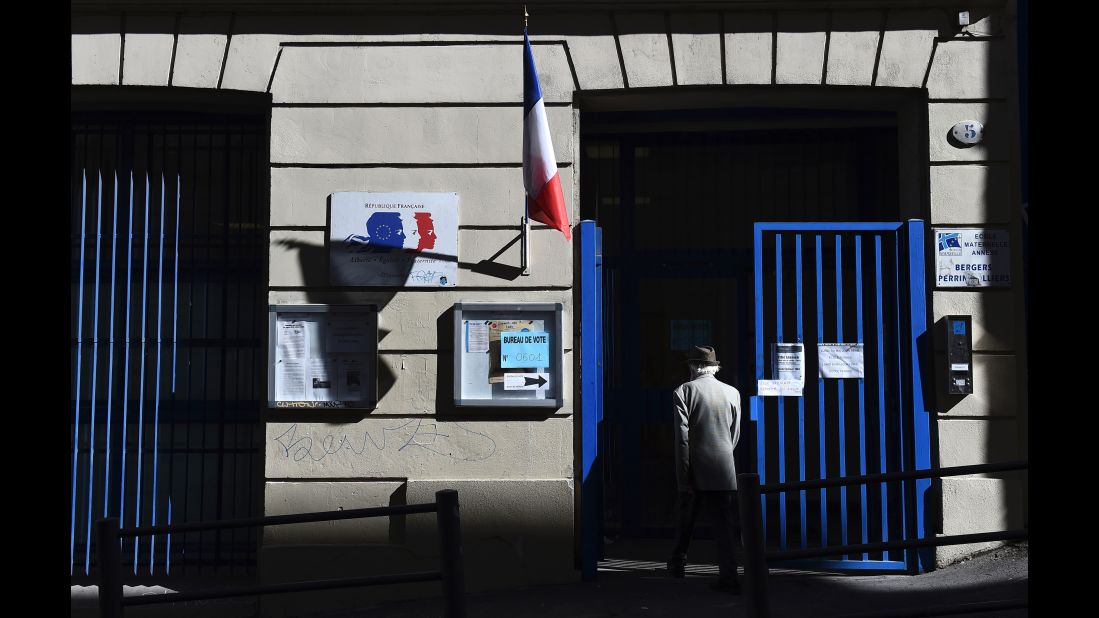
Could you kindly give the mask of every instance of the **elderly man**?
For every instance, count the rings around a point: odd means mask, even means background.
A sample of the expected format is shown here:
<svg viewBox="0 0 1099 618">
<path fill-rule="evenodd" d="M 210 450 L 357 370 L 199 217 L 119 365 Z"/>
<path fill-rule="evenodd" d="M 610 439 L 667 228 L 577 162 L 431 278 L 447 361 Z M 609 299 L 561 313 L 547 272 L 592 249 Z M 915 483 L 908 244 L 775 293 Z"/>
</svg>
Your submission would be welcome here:
<svg viewBox="0 0 1099 618">
<path fill-rule="evenodd" d="M 686 356 L 692 379 L 677 388 L 673 395 L 676 474 L 679 493 L 679 533 L 668 568 L 672 576 L 683 577 L 696 507 L 701 505 L 709 512 L 717 543 L 719 562 L 719 581 L 711 587 L 718 590 L 735 594 L 740 592 L 733 549 L 740 537 L 736 498 L 736 474 L 733 455 L 739 439 L 741 404 L 740 395 L 737 389 L 716 379 L 715 375 L 720 368 L 714 348 L 709 346 L 695 346 Z"/>
</svg>

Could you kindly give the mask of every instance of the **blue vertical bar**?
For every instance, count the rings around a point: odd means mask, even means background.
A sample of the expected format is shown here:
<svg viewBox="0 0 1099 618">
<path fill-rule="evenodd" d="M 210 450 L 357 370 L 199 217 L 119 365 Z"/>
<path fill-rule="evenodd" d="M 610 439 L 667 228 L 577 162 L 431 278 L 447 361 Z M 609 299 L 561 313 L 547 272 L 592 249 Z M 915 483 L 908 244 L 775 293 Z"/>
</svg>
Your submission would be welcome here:
<svg viewBox="0 0 1099 618">
<path fill-rule="evenodd" d="M 900 292 L 901 284 L 901 263 L 900 246 L 902 230 L 898 230 L 894 235 L 894 276 L 892 280 L 896 282 L 894 319 L 895 323 L 898 382 L 898 395 L 897 399 L 898 409 L 897 418 L 899 453 L 898 471 L 905 471 L 907 452 L 905 441 L 904 422 L 904 412 L 905 406 L 903 368 L 903 352 L 904 348 L 902 338 L 904 313 L 902 309 Z M 908 540 L 906 485 L 908 481 L 900 481 L 901 525 L 901 539 Z M 909 563 L 910 550 L 903 550 L 904 561 Z"/>
<path fill-rule="evenodd" d="M 111 437 L 113 402 L 113 374 L 115 355 L 115 336 L 114 332 L 115 322 L 116 270 L 116 257 L 118 236 L 117 229 L 118 203 L 118 173 L 116 168 L 114 175 L 112 230 L 111 269 L 109 326 L 109 358 L 108 381 L 106 413 L 107 412 L 104 485 L 104 494 L 102 515 L 105 519 L 108 515 L 108 507 L 110 491 Z"/>
<path fill-rule="evenodd" d="M 130 315 L 131 307 L 133 235 L 133 206 L 134 190 L 133 173 L 131 169 L 129 183 L 129 204 L 128 215 L 126 299 L 125 303 L 126 313 L 126 330 L 124 342 L 124 364 L 123 413 L 121 442 L 122 448 L 121 463 L 120 504 L 119 511 L 120 527 L 125 527 L 125 504 L 127 439 L 128 419 L 128 405 L 130 397 L 129 384 L 130 375 L 129 368 L 131 335 L 130 331 L 131 319 Z"/>
<path fill-rule="evenodd" d="M 924 404 L 919 346 L 919 340 L 927 330 L 927 323 L 924 251 L 924 232 L 922 220 L 912 219 L 907 221 L 907 231 L 909 266 L 908 278 L 910 287 L 910 358 L 913 401 L 913 439 L 916 470 L 930 470 L 930 415 Z M 916 491 L 916 537 L 922 539 L 928 535 L 924 525 L 925 497 L 930 491 L 932 479 L 919 479 L 915 481 Z M 934 548 L 922 548 L 915 551 L 918 558 L 918 567 L 920 571 L 930 570 L 934 565 Z"/>
<path fill-rule="evenodd" d="M 762 227 L 760 223 L 755 223 L 754 228 L 755 235 L 753 250 L 754 254 L 755 314 L 756 354 L 755 364 L 757 384 L 758 389 L 758 380 L 764 379 L 763 306 L 763 264 Z M 751 420 L 756 421 L 756 447 L 757 471 L 761 484 L 765 484 L 766 478 L 765 451 L 765 424 L 764 420 L 765 404 L 762 397 L 753 398 L 753 404 L 750 409 Z M 766 508 L 767 504 L 765 496 L 761 496 L 761 508 L 764 538 L 766 538 L 767 517 Z"/>
<path fill-rule="evenodd" d="M 77 302 L 76 379 L 76 386 L 74 392 L 74 409 L 73 468 L 71 484 L 70 551 L 70 576 L 75 568 L 75 548 L 78 465 L 79 455 L 81 371 L 83 341 L 82 336 L 83 314 L 83 295 L 85 264 L 86 216 L 87 202 L 87 173 L 85 168 L 82 175 L 81 236 L 79 267 L 79 278 Z M 86 553 L 91 548 L 85 547 Z"/>
<path fill-rule="evenodd" d="M 886 420 L 885 385 L 887 377 L 885 373 L 884 346 L 885 328 L 883 314 L 882 241 L 881 235 L 875 235 L 875 266 L 876 288 L 878 390 L 879 428 L 879 446 L 880 454 L 879 473 L 885 473 L 887 469 L 886 444 Z M 883 481 L 880 486 L 881 496 L 881 514 L 882 520 L 881 541 L 888 542 L 888 506 L 887 483 Z M 883 555 L 883 560 L 890 561 L 890 553 L 887 549 Z"/>
<path fill-rule="evenodd" d="M 176 391 L 178 327 L 178 301 L 179 249 L 180 208 L 181 200 L 181 177 L 177 174 L 175 225 L 174 259 L 175 263 L 173 286 L 173 316 L 172 345 L 172 381 L 171 392 L 174 398 Z M 170 554 L 171 533 L 168 533 L 166 541 L 166 574 L 170 573 Z M 169 486 L 168 507 L 168 525 L 171 525 L 171 497 Z"/>
<path fill-rule="evenodd" d="M 143 263 L 141 335 L 141 359 L 140 372 L 138 437 L 136 501 L 135 506 L 135 526 L 141 526 L 141 502 L 143 467 L 143 445 L 144 429 L 143 416 L 145 399 L 144 394 L 145 384 L 144 373 L 146 354 L 147 285 L 149 228 L 149 184 L 148 173 L 146 173 L 145 182 L 145 198 Z M 134 547 L 133 572 L 137 575 L 137 568 L 140 537 L 134 536 Z"/>
<path fill-rule="evenodd" d="M 581 557 L 582 577 L 584 581 L 595 581 L 597 574 L 598 548 L 598 526 L 599 508 L 595 501 L 594 485 L 597 481 L 592 471 L 598 453 L 597 444 L 598 429 L 597 422 L 598 408 L 596 378 L 596 360 L 601 351 L 597 335 L 600 316 L 597 311 L 596 294 L 596 225 L 594 221 L 586 220 L 580 222 L 582 317 L 581 330 L 582 460 L 582 546 Z"/>
<path fill-rule="evenodd" d="M 842 276 L 842 249 L 841 236 L 837 234 L 835 238 L 835 268 L 837 343 L 842 343 L 844 339 L 843 329 Z M 839 469 L 841 478 L 846 476 L 845 417 L 844 404 L 844 378 L 837 379 L 838 407 Z M 840 486 L 841 532 L 841 545 L 848 545 L 847 530 L 848 525 L 847 506 L 847 486 Z"/>
<path fill-rule="evenodd" d="M 165 195 L 166 185 L 164 176 L 161 172 L 159 252 L 157 280 L 157 347 L 155 389 L 154 412 L 153 477 L 151 509 L 151 525 L 156 526 L 157 519 L 158 469 L 159 416 L 161 369 L 161 364 L 163 344 L 162 336 L 163 274 L 164 250 L 164 235 L 166 197 Z M 153 574 L 156 534 L 150 540 L 149 574 Z"/>
<path fill-rule="evenodd" d="M 817 344 L 824 342 L 823 299 L 823 293 L 822 240 L 819 234 L 815 236 L 816 242 L 816 275 L 817 315 Z M 819 479 L 826 479 L 826 460 L 824 380 L 818 373 L 818 401 L 819 423 L 818 427 L 819 441 Z M 821 536 L 821 547 L 827 546 L 828 527 L 827 522 L 827 488 L 820 488 Z"/>
<path fill-rule="evenodd" d="M 855 239 L 856 289 L 857 321 L 857 343 L 864 344 L 863 329 L 863 300 L 862 259 L 862 235 L 857 235 Z M 860 475 L 866 475 L 866 450 L 865 427 L 866 423 L 865 412 L 865 377 L 858 379 L 859 421 L 859 455 Z M 861 499 L 860 504 L 861 512 L 862 544 L 868 544 L 867 499 L 867 484 L 860 484 Z M 865 551 L 862 555 L 863 560 L 868 560 L 868 555 Z"/>
<path fill-rule="evenodd" d="M 98 311 L 100 291 L 100 269 L 102 238 L 101 229 L 102 207 L 102 193 L 103 189 L 102 172 L 98 172 L 97 209 L 95 273 L 95 280 L 93 290 L 93 335 L 92 339 L 93 353 L 91 372 L 89 439 L 89 460 L 87 514 L 86 519 L 87 531 L 85 549 L 85 575 L 90 572 L 91 539 L 94 487 L 95 426 L 96 414 L 97 367 L 99 346 L 98 333 Z"/>
<path fill-rule="evenodd" d="M 776 341 L 780 343 L 784 342 L 783 335 L 782 268 L 782 235 L 776 232 L 775 239 L 776 307 Z M 786 454 L 784 440 L 784 404 L 785 396 L 779 396 L 777 401 L 778 407 L 778 423 L 776 432 L 778 441 L 778 471 L 779 483 L 785 483 L 785 458 Z M 779 497 L 779 521 L 780 549 L 785 550 L 787 546 L 786 535 L 786 492 L 780 492 Z"/>
<path fill-rule="evenodd" d="M 179 240 L 180 218 L 181 188 L 181 177 L 177 174 L 175 221 L 174 264 L 175 262 L 173 286 L 173 320 L 172 343 L 172 384 L 171 391 L 174 395 L 176 391 L 178 328 L 178 292 L 179 286 L 178 282 L 179 270 Z"/>
<path fill-rule="evenodd" d="M 803 290 L 802 235 L 798 233 L 795 237 L 796 253 L 796 283 L 797 343 L 803 343 L 803 355 L 804 353 L 803 302 Z M 799 472 L 798 481 L 806 480 L 805 418 L 805 400 L 804 395 L 797 398 L 798 406 Z M 800 548 L 807 548 L 807 519 L 806 490 L 800 490 Z"/>
<path fill-rule="evenodd" d="M 171 538 L 171 533 L 168 532 L 166 542 L 166 569 L 165 574 L 170 576 Z M 172 504 L 171 497 L 169 494 L 167 502 L 167 525 L 171 527 L 172 521 Z"/>
<path fill-rule="evenodd" d="M 835 337 L 836 343 L 843 343 L 843 257 L 842 253 L 843 247 L 840 234 L 835 234 Z M 847 426 L 843 414 L 843 383 L 844 377 L 836 380 L 836 392 L 839 399 L 840 417 L 840 476 L 847 476 L 847 446 L 845 438 Z M 843 485 L 840 489 L 840 518 L 841 522 L 840 535 L 840 544 L 847 545 L 847 487 Z"/>
</svg>

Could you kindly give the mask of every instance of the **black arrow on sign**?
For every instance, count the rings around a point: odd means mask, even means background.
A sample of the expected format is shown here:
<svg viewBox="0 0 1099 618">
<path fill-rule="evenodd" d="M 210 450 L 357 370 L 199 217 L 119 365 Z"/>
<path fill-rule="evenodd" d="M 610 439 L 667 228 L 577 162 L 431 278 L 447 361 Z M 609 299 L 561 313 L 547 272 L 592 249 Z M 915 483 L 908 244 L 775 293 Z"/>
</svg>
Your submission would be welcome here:
<svg viewBox="0 0 1099 618">
<path fill-rule="evenodd" d="M 525 385 L 531 385 L 536 384 L 540 387 L 547 383 L 547 381 L 545 377 L 539 374 L 537 378 L 533 378 L 525 376 L 524 375 Z"/>
</svg>

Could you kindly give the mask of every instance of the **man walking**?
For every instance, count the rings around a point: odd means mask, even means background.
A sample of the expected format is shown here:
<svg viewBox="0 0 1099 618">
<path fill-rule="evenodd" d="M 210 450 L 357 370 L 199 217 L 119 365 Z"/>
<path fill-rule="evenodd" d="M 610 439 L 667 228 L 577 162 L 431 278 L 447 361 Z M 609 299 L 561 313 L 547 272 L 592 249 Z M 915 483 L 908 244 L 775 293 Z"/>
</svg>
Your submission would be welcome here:
<svg viewBox="0 0 1099 618">
<path fill-rule="evenodd" d="M 711 588 L 735 594 L 740 592 L 737 576 L 736 560 L 733 549 L 740 537 L 736 497 L 736 474 L 733 454 L 739 439 L 741 406 L 740 395 L 737 389 L 714 378 L 720 367 L 713 346 L 696 346 L 686 354 L 691 379 L 677 388 L 673 393 L 676 473 L 680 507 L 679 532 L 673 554 L 668 563 L 669 572 L 676 577 L 683 577 L 686 560 L 686 550 L 690 540 L 696 507 L 701 507 L 708 511 L 716 539 L 719 559 L 719 581 Z"/>
</svg>

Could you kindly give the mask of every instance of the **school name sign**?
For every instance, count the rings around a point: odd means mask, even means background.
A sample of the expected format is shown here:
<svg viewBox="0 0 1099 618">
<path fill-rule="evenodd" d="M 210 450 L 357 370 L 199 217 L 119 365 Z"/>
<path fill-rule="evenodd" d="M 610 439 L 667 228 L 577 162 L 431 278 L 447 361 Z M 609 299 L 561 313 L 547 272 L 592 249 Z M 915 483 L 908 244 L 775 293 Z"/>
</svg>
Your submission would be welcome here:
<svg viewBox="0 0 1099 618">
<path fill-rule="evenodd" d="M 978 287 L 1011 286 L 1011 276 L 1010 243 L 1007 230 L 978 228 L 935 228 L 936 250 L 936 287 L 942 288 L 959 287 Z"/>
</svg>

